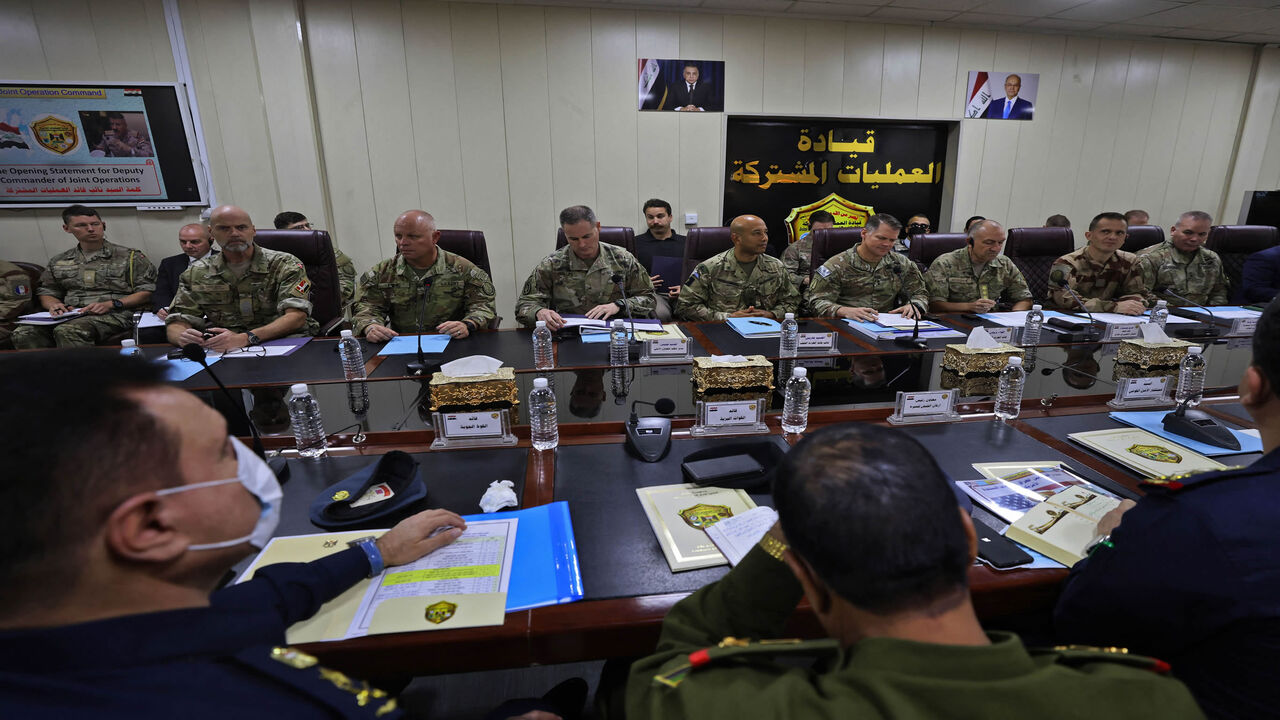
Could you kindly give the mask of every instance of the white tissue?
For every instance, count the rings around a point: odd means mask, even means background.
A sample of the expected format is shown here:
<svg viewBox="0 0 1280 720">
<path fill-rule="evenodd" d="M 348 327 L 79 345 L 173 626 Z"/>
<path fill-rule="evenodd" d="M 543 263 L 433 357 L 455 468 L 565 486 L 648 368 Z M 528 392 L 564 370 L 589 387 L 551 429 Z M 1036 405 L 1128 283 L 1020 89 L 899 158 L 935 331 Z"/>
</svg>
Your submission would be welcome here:
<svg viewBox="0 0 1280 720">
<path fill-rule="evenodd" d="M 1166 343 L 1171 341 L 1165 330 L 1158 325 L 1149 322 L 1140 324 L 1139 328 L 1142 334 L 1142 339 L 1147 342 L 1152 343 Z"/>
<path fill-rule="evenodd" d="M 738 355 L 711 355 L 710 360 L 717 362 L 743 362 L 747 360 L 746 356 Z"/>
<path fill-rule="evenodd" d="M 966 347 L 972 349 L 986 349 L 999 347 L 1000 343 L 993 339 L 984 327 L 976 327 L 970 334 L 966 342 Z"/>
<path fill-rule="evenodd" d="M 453 377 L 468 377 L 492 374 L 502 366 L 502 361 L 492 357 L 483 355 L 472 355 L 443 364 L 440 369 L 444 374 Z"/>
<path fill-rule="evenodd" d="M 492 482 L 480 500 L 479 505 L 485 513 L 492 513 L 504 507 L 516 507 L 519 502 L 513 490 L 514 483 L 509 480 L 498 480 Z"/>
</svg>

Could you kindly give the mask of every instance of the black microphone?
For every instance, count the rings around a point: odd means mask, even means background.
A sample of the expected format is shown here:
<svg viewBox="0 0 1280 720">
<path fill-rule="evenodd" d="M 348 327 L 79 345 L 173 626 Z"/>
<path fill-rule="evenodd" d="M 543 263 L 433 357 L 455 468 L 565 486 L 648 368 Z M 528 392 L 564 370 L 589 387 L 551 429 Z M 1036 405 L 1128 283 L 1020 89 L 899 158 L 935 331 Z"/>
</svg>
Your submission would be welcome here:
<svg viewBox="0 0 1280 720">
<path fill-rule="evenodd" d="M 1153 290 L 1155 294 L 1168 296 L 1204 310 L 1209 315 L 1210 321 L 1206 328 L 1178 328 L 1170 330 L 1169 334 L 1182 338 L 1218 338 L 1222 332 L 1216 327 L 1217 319 L 1209 308 L 1193 301 L 1175 292 L 1170 287 L 1161 287 Z"/>
<path fill-rule="evenodd" d="M 423 279 L 422 285 L 420 289 L 421 296 L 417 316 L 417 345 L 416 362 L 411 362 L 406 365 L 406 369 L 413 375 L 423 375 L 428 366 L 424 356 L 421 339 L 424 328 L 425 303 L 433 282 L 431 276 Z"/>
<path fill-rule="evenodd" d="M 266 458 L 265 451 L 260 438 L 260 434 L 255 424 L 245 408 L 243 402 L 238 402 L 223 383 L 213 371 L 207 362 L 204 348 L 194 342 L 182 346 L 182 356 L 201 365 L 219 387 L 233 407 L 240 408 L 249 427 L 251 435 L 253 450 L 259 457 Z"/>
<path fill-rule="evenodd" d="M 653 463 L 658 461 L 668 453 L 671 443 L 671 418 L 650 416 L 639 419 L 634 409 L 637 403 L 651 405 L 662 415 L 668 415 L 675 410 L 675 403 L 669 398 L 663 397 L 652 403 L 641 400 L 633 401 L 629 420 L 624 427 L 627 437 L 626 444 L 644 461 Z"/>
<path fill-rule="evenodd" d="M 1088 317 L 1090 324 L 1090 329 L 1082 332 L 1079 338 L 1075 338 L 1076 333 L 1064 332 L 1059 332 L 1060 340 L 1064 342 L 1089 342 L 1096 341 L 1101 337 L 1101 333 L 1094 318 L 1079 295 L 1071 288 L 1064 274 L 1055 273 L 1051 275 L 1051 281 L 1067 291 L 1075 300 L 1079 306 Z"/>
<path fill-rule="evenodd" d="M 927 342 L 919 338 L 919 329 L 920 317 L 916 316 L 913 334 L 910 338 L 898 336 L 892 340 L 896 345 L 904 347 L 924 349 L 928 347 Z"/>
<path fill-rule="evenodd" d="M 611 280 L 620 291 L 623 299 L 623 306 L 630 324 L 630 337 L 629 344 L 636 344 L 639 342 L 635 333 L 634 319 L 629 305 L 622 274 L 614 272 L 611 277 Z"/>
<path fill-rule="evenodd" d="M 634 427 L 638 424 L 638 416 L 636 412 L 636 404 L 644 404 L 654 407 L 655 411 L 662 415 L 670 415 L 675 409 L 675 402 L 669 398 L 664 397 L 652 402 L 637 399 L 632 402 L 631 411 L 628 424 Z"/>
</svg>

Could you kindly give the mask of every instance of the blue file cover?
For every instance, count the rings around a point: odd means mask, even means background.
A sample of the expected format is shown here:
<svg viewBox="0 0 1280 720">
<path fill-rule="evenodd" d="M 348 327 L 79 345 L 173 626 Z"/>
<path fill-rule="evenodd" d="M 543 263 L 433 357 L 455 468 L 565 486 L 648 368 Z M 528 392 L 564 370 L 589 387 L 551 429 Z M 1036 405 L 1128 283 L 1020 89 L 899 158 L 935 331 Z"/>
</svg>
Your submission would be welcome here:
<svg viewBox="0 0 1280 720">
<path fill-rule="evenodd" d="M 574 602 L 583 599 L 583 589 L 575 540 L 567 501 L 558 501 L 550 504 L 514 511 L 464 516 L 467 521 L 518 518 L 512 572 L 508 588 L 506 611 L 510 612 L 544 606 Z"/>
<path fill-rule="evenodd" d="M 391 339 L 377 354 L 382 356 L 416 354 L 418 347 L 418 335 L 401 335 Z M 444 351 L 452 338 L 445 334 L 422 334 L 421 343 L 424 354 L 440 353 Z"/>
<path fill-rule="evenodd" d="M 732 317 L 726 319 L 726 323 L 741 336 L 745 338 L 778 338 L 781 330 L 781 323 L 771 318 L 753 317 Z"/>
</svg>

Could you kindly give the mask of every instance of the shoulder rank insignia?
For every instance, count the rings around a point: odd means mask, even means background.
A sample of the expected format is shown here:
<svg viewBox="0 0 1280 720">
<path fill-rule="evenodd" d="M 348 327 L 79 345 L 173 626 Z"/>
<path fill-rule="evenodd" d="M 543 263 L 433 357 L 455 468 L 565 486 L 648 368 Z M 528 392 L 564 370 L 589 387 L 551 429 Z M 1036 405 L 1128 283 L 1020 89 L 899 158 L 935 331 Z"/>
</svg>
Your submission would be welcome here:
<svg viewBox="0 0 1280 720">
<path fill-rule="evenodd" d="M 1168 491 L 1175 492 L 1205 480 L 1214 480 L 1230 476 L 1225 474 L 1231 471 L 1243 469 L 1247 466 L 1231 466 L 1218 470 L 1206 470 L 1187 473 L 1169 475 L 1145 480 L 1140 484 L 1144 487 L 1160 488 Z"/>
<path fill-rule="evenodd" d="M 680 511 L 679 516 L 691 527 L 698 530 L 704 530 L 719 521 L 733 516 L 733 512 L 729 507 L 722 505 L 712 505 L 700 503 Z"/>
<path fill-rule="evenodd" d="M 277 646 L 272 648 L 270 655 L 272 659 L 296 669 L 303 669 L 311 667 L 318 663 L 317 658 L 301 651 L 290 647 L 285 647 Z"/>
<path fill-rule="evenodd" d="M 1032 654 L 1055 653 L 1057 663 L 1073 666 L 1079 666 L 1097 662 L 1111 662 L 1147 670 L 1160 674 L 1168 674 L 1171 669 L 1169 663 L 1152 657 L 1131 653 L 1127 648 L 1117 647 L 1099 647 L 1071 644 L 1073 645 L 1059 645 L 1047 650 L 1043 649 L 1031 649 Z"/>
<path fill-rule="evenodd" d="M 667 687 L 676 688 L 694 670 L 714 664 L 718 659 L 727 657 L 740 658 L 758 655 L 770 657 L 780 654 L 800 652 L 826 655 L 839 652 L 839 646 L 836 641 L 829 639 L 806 641 L 798 639 L 768 639 L 755 641 L 726 636 L 721 642 L 716 645 L 698 650 L 689 654 L 685 663 L 677 665 L 668 671 L 654 676 L 654 681 Z"/>
</svg>

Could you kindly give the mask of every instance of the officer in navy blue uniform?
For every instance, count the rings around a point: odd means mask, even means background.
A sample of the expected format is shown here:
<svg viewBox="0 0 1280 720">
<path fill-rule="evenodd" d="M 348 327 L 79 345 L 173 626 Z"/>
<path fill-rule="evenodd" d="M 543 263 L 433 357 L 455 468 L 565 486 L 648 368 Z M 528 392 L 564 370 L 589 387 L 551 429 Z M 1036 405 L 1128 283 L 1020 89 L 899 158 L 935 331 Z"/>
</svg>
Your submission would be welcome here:
<svg viewBox="0 0 1280 720">
<path fill-rule="evenodd" d="M 0 427 L 6 428 L 0 468 L 10 499 L 0 509 L 0 716 L 25 720 L 80 718 L 367 718 L 400 716 L 394 699 L 382 690 L 319 665 L 315 658 L 285 646 L 285 629 L 382 567 L 410 562 L 456 539 L 466 523 L 448 510 L 427 510 L 405 520 L 384 534 L 314 562 L 270 565 L 248 582 L 212 592 L 229 568 L 271 536 L 279 517 L 280 485 L 264 462 L 226 432 L 223 417 L 188 393 L 164 384 L 162 368 L 130 358 L 88 350 L 37 356 L 19 354 L 0 361 Z"/>
<path fill-rule="evenodd" d="M 1240 400 L 1258 425 L 1266 454 L 1247 467 L 1151 481 L 1142 500 L 1119 515 L 1119 524 L 1091 556 L 1074 567 L 1056 607 L 1054 622 L 1059 641 L 1121 646 L 1167 659 L 1211 718 L 1280 718 L 1280 574 L 1280 302 L 1272 302 L 1259 321 L 1253 340 L 1253 359 L 1240 384 Z"/>
</svg>

